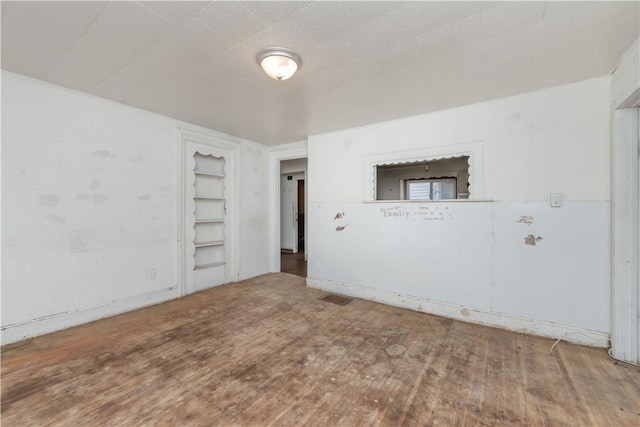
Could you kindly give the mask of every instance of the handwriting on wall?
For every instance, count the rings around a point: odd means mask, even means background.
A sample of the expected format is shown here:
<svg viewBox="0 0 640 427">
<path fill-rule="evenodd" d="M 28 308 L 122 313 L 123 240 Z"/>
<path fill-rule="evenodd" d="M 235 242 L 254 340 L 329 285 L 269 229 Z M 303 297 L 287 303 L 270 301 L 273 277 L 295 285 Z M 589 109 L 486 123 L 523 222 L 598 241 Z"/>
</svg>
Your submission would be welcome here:
<svg viewBox="0 0 640 427">
<path fill-rule="evenodd" d="M 449 206 L 438 205 L 430 206 L 420 206 L 414 205 L 402 206 L 399 205 L 391 207 L 385 208 L 380 208 L 380 213 L 384 218 L 401 219 L 416 221 L 449 220 L 454 219 L 455 210 Z"/>
</svg>

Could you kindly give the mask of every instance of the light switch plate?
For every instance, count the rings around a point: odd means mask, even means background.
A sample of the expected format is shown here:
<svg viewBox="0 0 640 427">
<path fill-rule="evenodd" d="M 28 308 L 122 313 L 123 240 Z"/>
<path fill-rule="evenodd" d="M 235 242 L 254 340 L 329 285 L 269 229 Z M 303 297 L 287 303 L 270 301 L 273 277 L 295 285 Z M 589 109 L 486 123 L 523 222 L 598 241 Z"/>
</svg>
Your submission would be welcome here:
<svg viewBox="0 0 640 427">
<path fill-rule="evenodd" d="M 564 194 L 562 193 L 550 193 L 549 196 L 548 200 L 550 208 L 551 207 L 562 207 L 564 204 Z"/>
</svg>

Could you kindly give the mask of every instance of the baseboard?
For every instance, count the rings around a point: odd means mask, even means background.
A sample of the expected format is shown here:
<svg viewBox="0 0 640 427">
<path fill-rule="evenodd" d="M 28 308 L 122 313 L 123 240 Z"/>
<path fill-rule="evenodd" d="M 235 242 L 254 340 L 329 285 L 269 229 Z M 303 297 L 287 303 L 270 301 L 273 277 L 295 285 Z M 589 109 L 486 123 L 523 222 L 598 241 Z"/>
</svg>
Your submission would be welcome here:
<svg viewBox="0 0 640 427">
<path fill-rule="evenodd" d="M 605 348 L 609 346 L 609 334 L 601 332 L 589 330 L 507 314 L 492 312 L 436 301 L 355 285 L 348 284 L 322 279 L 307 277 L 306 283 L 309 287 L 349 296 L 436 315 L 462 321 L 488 326 L 501 328 L 514 331 L 586 345 Z"/>
<path fill-rule="evenodd" d="M 168 300 L 177 298 L 181 295 L 179 288 L 175 286 L 108 302 L 100 305 L 72 310 L 12 324 L 2 326 L 1 339 L 2 345 L 76 326 L 93 321 L 149 306 L 155 305 Z"/>
</svg>

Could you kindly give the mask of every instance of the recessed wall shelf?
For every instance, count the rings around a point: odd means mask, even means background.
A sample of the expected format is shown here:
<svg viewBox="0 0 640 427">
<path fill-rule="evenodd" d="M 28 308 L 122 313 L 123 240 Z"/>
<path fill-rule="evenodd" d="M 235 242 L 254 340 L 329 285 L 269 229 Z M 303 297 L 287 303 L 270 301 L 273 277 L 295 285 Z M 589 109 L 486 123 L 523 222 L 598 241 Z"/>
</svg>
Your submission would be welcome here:
<svg viewBox="0 0 640 427">
<path fill-rule="evenodd" d="M 200 171 L 194 171 L 195 175 L 207 176 L 210 177 L 219 178 L 223 178 L 226 176 L 223 174 L 212 173 Z"/>
<path fill-rule="evenodd" d="M 216 267 L 225 265 L 225 262 L 211 262 L 213 263 L 203 264 L 195 265 L 194 270 L 201 270 L 203 269 Z"/>
<path fill-rule="evenodd" d="M 226 262 L 225 243 L 225 189 L 224 185 L 225 171 L 225 159 L 221 157 L 215 157 L 211 155 L 205 155 L 195 152 L 194 157 L 195 162 L 194 173 L 195 178 L 194 187 L 195 193 L 193 197 L 195 218 L 194 225 L 194 270 L 200 270 L 224 266 Z"/>
<path fill-rule="evenodd" d="M 205 241 L 203 242 L 196 242 L 194 243 L 196 248 L 203 247 L 213 246 L 217 246 L 224 245 L 224 241 Z"/>
</svg>

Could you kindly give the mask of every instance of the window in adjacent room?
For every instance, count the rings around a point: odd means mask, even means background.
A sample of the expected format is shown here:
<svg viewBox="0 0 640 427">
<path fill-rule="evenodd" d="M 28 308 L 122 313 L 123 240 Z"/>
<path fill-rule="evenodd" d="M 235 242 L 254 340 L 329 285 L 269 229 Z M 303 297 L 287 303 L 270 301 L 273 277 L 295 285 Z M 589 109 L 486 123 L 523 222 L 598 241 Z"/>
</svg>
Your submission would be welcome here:
<svg viewBox="0 0 640 427">
<path fill-rule="evenodd" d="M 441 178 L 433 179 L 423 178 L 421 179 L 405 180 L 405 199 L 410 200 L 436 200 L 457 199 L 456 178 Z"/>
<path fill-rule="evenodd" d="M 450 158 L 380 165 L 376 165 L 376 200 L 436 200 L 469 199 L 469 155 Z"/>
</svg>

